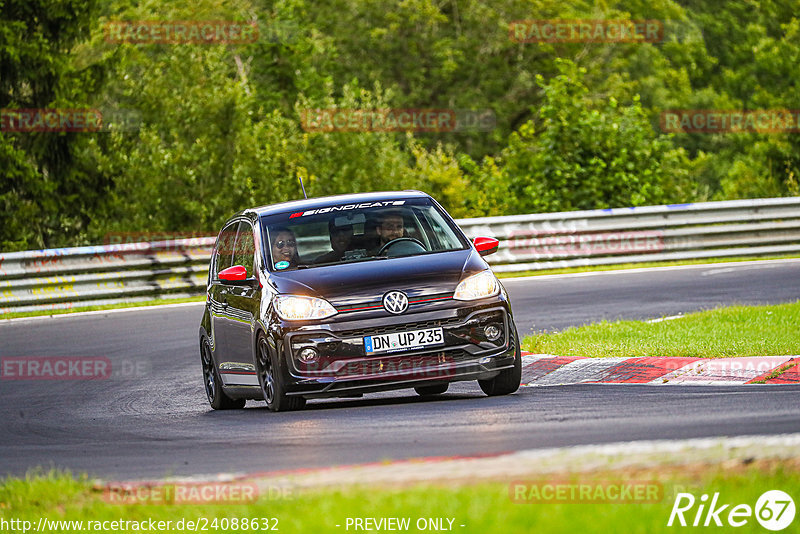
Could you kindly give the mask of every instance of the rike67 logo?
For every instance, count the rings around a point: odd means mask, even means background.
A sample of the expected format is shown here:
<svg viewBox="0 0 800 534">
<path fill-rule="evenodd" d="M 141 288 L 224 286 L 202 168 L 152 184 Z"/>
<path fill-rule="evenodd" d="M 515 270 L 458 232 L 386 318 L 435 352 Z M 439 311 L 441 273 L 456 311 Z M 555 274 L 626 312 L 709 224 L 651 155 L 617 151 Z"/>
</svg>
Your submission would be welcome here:
<svg viewBox="0 0 800 534">
<path fill-rule="evenodd" d="M 667 526 L 718 526 L 743 527 L 753 518 L 764 528 L 773 531 L 782 531 L 792 524 L 796 511 L 795 504 L 791 496 L 781 490 L 769 490 L 760 496 L 753 507 L 745 503 L 735 505 L 722 502 L 719 492 L 715 492 L 709 502 L 709 494 L 702 494 L 698 500 L 692 493 L 677 493 L 669 518 Z"/>
</svg>

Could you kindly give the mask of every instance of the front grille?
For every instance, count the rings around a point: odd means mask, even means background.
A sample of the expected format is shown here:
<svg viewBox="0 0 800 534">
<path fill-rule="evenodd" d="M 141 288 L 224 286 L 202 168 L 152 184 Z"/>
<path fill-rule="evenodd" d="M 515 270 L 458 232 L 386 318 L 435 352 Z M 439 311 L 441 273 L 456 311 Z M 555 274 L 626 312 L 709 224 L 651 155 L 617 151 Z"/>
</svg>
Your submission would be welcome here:
<svg viewBox="0 0 800 534">
<path fill-rule="evenodd" d="M 368 328 L 356 329 L 336 332 L 337 335 L 343 338 L 356 337 L 360 337 L 372 335 L 378 335 L 401 331 L 415 330 L 420 329 L 436 327 L 441 327 L 455 325 L 462 323 L 464 319 L 456 318 L 450 318 L 452 319 L 435 320 L 414 322 Z"/>
</svg>

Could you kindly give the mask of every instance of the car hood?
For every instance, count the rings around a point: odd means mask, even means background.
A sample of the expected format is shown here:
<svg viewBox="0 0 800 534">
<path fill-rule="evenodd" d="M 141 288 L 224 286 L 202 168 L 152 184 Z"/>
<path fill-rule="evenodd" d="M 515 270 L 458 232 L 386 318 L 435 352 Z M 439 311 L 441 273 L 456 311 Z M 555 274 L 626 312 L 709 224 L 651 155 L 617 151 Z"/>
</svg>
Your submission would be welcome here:
<svg viewBox="0 0 800 534">
<path fill-rule="evenodd" d="M 465 250 L 351 263 L 340 265 L 323 266 L 270 274 L 270 283 L 280 294 L 295 294 L 322 297 L 338 307 L 379 300 L 389 290 L 401 290 L 411 298 L 421 296 L 453 293 L 458 283 L 467 275 L 487 269 L 488 265 L 473 248 Z"/>
</svg>

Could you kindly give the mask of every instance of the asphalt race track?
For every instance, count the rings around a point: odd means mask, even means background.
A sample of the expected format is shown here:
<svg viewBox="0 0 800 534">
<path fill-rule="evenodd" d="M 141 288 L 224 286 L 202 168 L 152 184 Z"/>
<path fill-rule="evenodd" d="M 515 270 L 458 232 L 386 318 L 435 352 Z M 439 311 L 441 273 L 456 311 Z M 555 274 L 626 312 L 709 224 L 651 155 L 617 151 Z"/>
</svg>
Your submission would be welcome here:
<svg viewBox="0 0 800 534">
<path fill-rule="evenodd" d="M 202 390 L 197 337 L 202 304 L 175 307 L 0 323 L 0 356 L 106 356 L 121 374 L 102 381 L 0 381 L 0 474 L 20 475 L 37 466 L 66 468 L 106 478 L 133 479 L 165 476 L 277 470 L 428 456 L 473 455 L 533 448 L 638 440 L 800 432 L 799 386 L 672 387 L 591 385 L 524 388 L 513 396 L 487 399 L 473 383 L 457 384 L 437 400 L 423 400 L 411 392 L 393 392 L 357 399 L 311 401 L 305 411 L 273 414 L 262 403 L 250 402 L 244 411 L 211 412 Z M 602 319 L 658 317 L 736 303 L 773 303 L 800 300 L 800 260 L 668 270 L 506 281 L 521 333 L 544 329 L 553 330 Z"/>
</svg>

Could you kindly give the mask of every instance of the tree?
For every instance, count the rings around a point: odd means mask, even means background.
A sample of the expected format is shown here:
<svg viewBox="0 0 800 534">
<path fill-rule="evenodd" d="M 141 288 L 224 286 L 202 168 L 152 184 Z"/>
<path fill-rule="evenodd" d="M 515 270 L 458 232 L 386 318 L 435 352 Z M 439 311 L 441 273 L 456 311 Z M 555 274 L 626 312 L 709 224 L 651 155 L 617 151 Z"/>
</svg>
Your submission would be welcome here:
<svg viewBox="0 0 800 534">
<path fill-rule="evenodd" d="M 5 250 L 49 246 L 68 243 L 86 227 L 106 185 L 105 178 L 82 164 L 82 159 L 89 137 L 84 132 L 11 132 L 7 130 L 0 132 L 0 245 Z M 95 0 L 0 0 L 0 109 L 89 108 L 91 95 L 99 90 L 103 80 L 104 66 L 102 61 L 84 65 L 77 64 L 73 52 L 75 45 L 88 37 L 97 12 Z"/>
<path fill-rule="evenodd" d="M 587 99 L 588 89 L 582 82 L 585 70 L 564 59 L 559 64 L 562 73 L 547 81 L 537 78 L 546 96 L 535 121 L 529 121 L 510 136 L 508 145 L 500 159 L 502 183 L 492 169 L 497 165 L 494 159 L 485 160 L 483 175 L 493 177 L 496 186 L 503 184 L 505 201 L 501 211 L 517 213 L 560 211 L 646 205 L 691 198 L 685 184 L 684 158 L 682 152 L 673 148 L 668 137 L 654 133 L 638 99 L 634 98 L 628 106 L 622 106 L 612 97 L 599 105 Z"/>
</svg>

